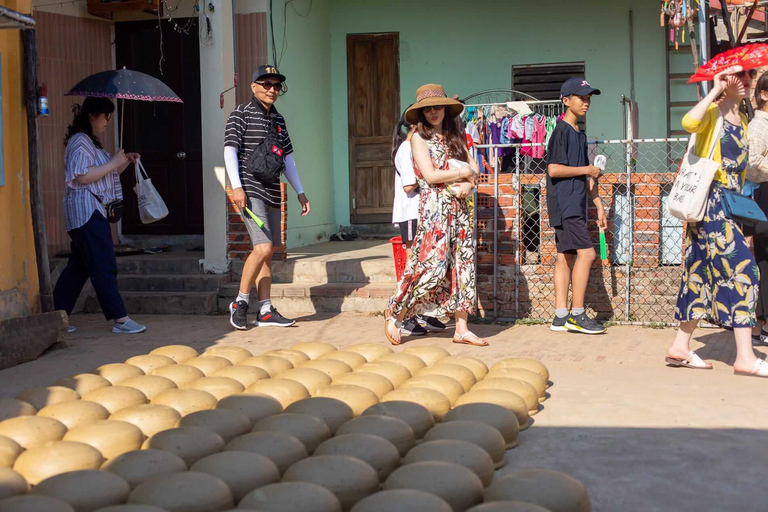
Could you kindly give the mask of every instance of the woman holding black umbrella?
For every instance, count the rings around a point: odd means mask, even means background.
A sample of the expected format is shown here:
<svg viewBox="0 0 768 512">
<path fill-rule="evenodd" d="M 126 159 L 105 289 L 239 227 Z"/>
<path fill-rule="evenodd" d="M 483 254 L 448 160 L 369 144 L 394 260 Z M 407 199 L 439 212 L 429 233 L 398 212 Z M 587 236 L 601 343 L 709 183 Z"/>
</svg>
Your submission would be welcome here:
<svg viewBox="0 0 768 512">
<path fill-rule="evenodd" d="M 122 209 L 122 192 L 119 175 L 140 156 L 136 153 L 126 153 L 121 148 L 113 158 L 104 149 L 100 141 L 116 108 L 110 99 L 99 97 L 87 97 L 82 105 L 75 105 L 73 109 L 74 117 L 65 138 L 65 190 L 63 202 L 65 225 L 71 240 L 71 255 L 56 284 L 54 291 L 54 301 L 56 309 L 71 313 L 86 281 L 90 278 L 106 320 L 115 320 L 113 333 L 142 333 L 146 328 L 128 317 L 117 287 L 117 267 L 109 222 L 118 222 Z"/>
</svg>

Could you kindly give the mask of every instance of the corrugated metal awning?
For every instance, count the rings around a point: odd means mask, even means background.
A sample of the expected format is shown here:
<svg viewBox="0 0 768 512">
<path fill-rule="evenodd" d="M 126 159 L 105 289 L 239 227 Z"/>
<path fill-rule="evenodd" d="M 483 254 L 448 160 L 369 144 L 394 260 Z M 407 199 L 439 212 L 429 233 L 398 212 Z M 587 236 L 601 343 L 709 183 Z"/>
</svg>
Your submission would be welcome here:
<svg viewBox="0 0 768 512">
<path fill-rule="evenodd" d="M 0 29 L 11 29 L 30 28 L 34 27 L 35 22 L 32 16 L 23 14 L 8 8 L 0 6 Z"/>
</svg>

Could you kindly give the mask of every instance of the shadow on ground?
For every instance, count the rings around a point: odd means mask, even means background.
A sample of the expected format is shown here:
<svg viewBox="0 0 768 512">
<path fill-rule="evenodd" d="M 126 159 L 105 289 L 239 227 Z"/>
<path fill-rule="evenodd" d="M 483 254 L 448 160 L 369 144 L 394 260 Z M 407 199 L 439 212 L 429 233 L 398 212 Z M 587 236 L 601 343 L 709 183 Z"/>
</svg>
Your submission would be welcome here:
<svg viewBox="0 0 768 512">
<path fill-rule="evenodd" d="M 546 468 L 565 472 L 582 481 L 588 489 L 592 503 L 592 512 L 686 512 L 721 511 L 762 512 L 767 510 L 765 499 L 765 469 L 768 465 L 768 431 L 743 429 L 641 428 L 597 428 L 536 426 L 520 433 L 520 447 L 506 453 L 507 465 L 496 472 L 495 479 L 519 469 Z"/>
</svg>

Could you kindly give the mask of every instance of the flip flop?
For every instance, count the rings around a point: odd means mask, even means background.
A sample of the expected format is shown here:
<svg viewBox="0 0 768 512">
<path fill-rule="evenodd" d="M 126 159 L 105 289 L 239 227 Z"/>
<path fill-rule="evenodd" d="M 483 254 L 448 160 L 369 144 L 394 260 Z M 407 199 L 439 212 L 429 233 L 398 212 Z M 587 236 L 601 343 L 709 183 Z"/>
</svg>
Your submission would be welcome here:
<svg viewBox="0 0 768 512">
<path fill-rule="evenodd" d="M 399 329 L 402 327 L 402 322 L 399 321 L 393 318 L 388 316 L 388 311 L 386 310 L 384 311 L 385 323 L 385 335 L 386 337 L 392 345 L 399 345 L 402 343 L 402 339 L 399 341 L 395 340 L 389 333 L 388 329 L 388 325 L 390 321 L 394 321 L 396 327 Z"/>
<path fill-rule="evenodd" d="M 758 359 L 755 363 L 751 372 L 746 372 L 734 370 L 734 375 L 745 376 L 752 376 L 761 377 L 765 378 L 768 377 L 768 363 L 762 359 Z"/>
<path fill-rule="evenodd" d="M 463 334 L 454 333 L 453 343 L 470 345 L 482 347 L 489 346 L 489 343 L 481 338 L 470 331 Z M 482 341 L 480 343 L 476 343 L 465 339 L 470 336 L 473 336 Z"/>
<path fill-rule="evenodd" d="M 682 367 L 692 369 L 710 370 L 714 368 L 705 362 L 693 351 L 690 351 L 689 357 L 686 359 L 682 359 L 666 356 L 665 361 L 670 367 Z"/>
</svg>

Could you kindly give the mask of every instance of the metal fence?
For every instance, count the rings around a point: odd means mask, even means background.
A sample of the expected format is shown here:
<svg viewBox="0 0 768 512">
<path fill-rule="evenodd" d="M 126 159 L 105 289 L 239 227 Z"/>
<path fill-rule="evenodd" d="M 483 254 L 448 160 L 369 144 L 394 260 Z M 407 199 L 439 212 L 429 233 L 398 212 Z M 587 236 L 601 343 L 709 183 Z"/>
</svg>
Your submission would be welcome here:
<svg viewBox="0 0 768 512">
<path fill-rule="evenodd" d="M 606 168 L 598 183 L 608 222 L 606 232 L 607 260 L 600 260 L 595 207 L 588 202 L 588 224 L 598 255 L 591 272 L 586 295 L 586 303 L 592 314 L 604 321 L 650 324 L 672 324 L 683 254 L 684 224 L 668 214 L 665 205 L 678 166 L 687 146 L 687 138 L 589 141 L 590 161 L 599 153 L 607 158 Z M 478 306 L 482 315 L 504 320 L 551 321 L 555 306 L 554 273 L 556 254 L 554 231 L 549 225 L 546 203 L 546 158 L 532 158 L 526 149 L 543 144 L 510 144 L 506 145 L 481 145 L 476 148 L 487 152 L 496 172 L 482 175 L 477 192 L 476 228 L 478 248 Z"/>
</svg>

